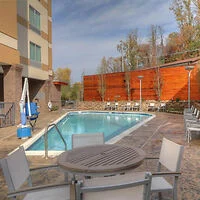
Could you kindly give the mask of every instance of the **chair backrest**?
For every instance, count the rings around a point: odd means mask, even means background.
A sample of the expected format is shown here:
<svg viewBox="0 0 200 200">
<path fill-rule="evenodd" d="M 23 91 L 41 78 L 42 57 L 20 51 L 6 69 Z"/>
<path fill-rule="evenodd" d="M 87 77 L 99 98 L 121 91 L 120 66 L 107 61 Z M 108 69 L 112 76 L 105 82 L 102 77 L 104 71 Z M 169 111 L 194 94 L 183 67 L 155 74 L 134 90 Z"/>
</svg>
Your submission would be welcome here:
<svg viewBox="0 0 200 200">
<path fill-rule="evenodd" d="M 149 105 L 150 107 L 154 107 L 155 105 L 155 103 L 150 103 Z"/>
<path fill-rule="evenodd" d="M 195 108 L 192 104 L 191 109 L 192 113 L 193 112 Z"/>
<path fill-rule="evenodd" d="M 169 170 L 174 172 L 179 171 L 182 158 L 184 149 L 184 146 L 180 145 L 165 138 L 163 138 L 161 149 L 160 153 L 159 162 Z"/>
<path fill-rule="evenodd" d="M 130 106 L 132 104 L 129 102 L 127 102 L 127 106 Z"/>
<path fill-rule="evenodd" d="M 139 106 L 139 103 L 137 102 L 136 101 L 135 106 Z"/>
<path fill-rule="evenodd" d="M 10 192 L 14 191 L 20 188 L 28 178 L 30 176 L 29 165 L 23 147 L 19 147 L 16 151 L 6 157 L 1 159 L 0 162 L 7 185 Z"/>
<path fill-rule="evenodd" d="M 31 102 L 30 105 L 31 116 L 32 115 L 38 115 L 39 114 L 37 104 L 35 102 Z M 30 116 L 29 115 L 28 103 L 27 102 L 25 106 L 26 112 L 26 116 Z"/>
<path fill-rule="evenodd" d="M 165 107 L 166 105 L 166 103 L 162 103 L 161 102 L 160 107 Z"/>
<path fill-rule="evenodd" d="M 72 149 L 74 148 L 86 146 L 97 145 L 104 144 L 104 134 L 102 133 L 91 133 L 87 134 L 73 134 L 72 137 Z"/>
<path fill-rule="evenodd" d="M 195 117 L 198 119 L 200 118 L 200 110 L 198 110 Z"/>
<path fill-rule="evenodd" d="M 193 112 L 193 115 L 196 115 L 198 110 L 196 107 Z"/>
<path fill-rule="evenodd" d="M 82 183 L 79 181 L 76 185 L 76 194 L 77 200 L 103 200 L 101 199 L 110 200 L 149 200 L 150 198 L 151 178 L 151 173 L 147 173 L 141 172 L 140 173 L 128 174 L 112 176 L 98 178 L 86 179 L 84 183 Z"/>
</svg>

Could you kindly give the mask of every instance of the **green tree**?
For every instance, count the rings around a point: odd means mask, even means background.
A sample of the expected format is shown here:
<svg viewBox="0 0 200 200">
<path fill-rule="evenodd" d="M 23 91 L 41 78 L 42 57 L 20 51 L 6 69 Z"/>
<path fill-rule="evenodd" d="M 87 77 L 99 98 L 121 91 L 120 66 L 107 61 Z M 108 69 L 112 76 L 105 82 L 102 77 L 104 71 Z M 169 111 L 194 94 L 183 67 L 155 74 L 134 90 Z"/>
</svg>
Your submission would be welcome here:
<svg viewBox="0 0 200 200">
<path fill-rule="evenodd" d="M 139 51 L 138 36 L 138 31 L 136 28 L 135 30 L 128 34 L 128 37 L 126 41 L 126 61 L 128 70 L 133 70 L 137 68 L 138 68 Z"/>
<path fill-rule="evenodd" d="M 196 0 L 190 1 L 192 0 L 174 0 L 172 5 L 170 9 L 172 10 L 176 18 L 177 23 L 179 28 L 179 32 L 176 39 L 177 43 L 179 43 L 177 51 L 178 51 L 182 52 L 181 57 L 179 56 L 181 59 L 185 59 L 185 58 L 197 56 L 195 52 L 198 48 L 199 50 L 200 42 L 200 10 L 199 5 L 200 7 L 200 2 Z M 193 5 L 195 5 L 195 9 L 194 10 Z"/>
<path fill-rule="evenodd" d="M 71 70 L 68 68 L 57 68 L 55 72 L 54 73 L 54 79 L 62 81 L 65 81 L 69 83 L 70 82 Z"/>
<path fill-rule="evenodd" d="M 61 100 L 69 100 L 71 96 L 71 88 L 70 84 L 66 86 L 61 86 Z"/>
<path fill-rule="evenodd" d="M 121 54 L 121 66 L 122 71 L 131 70 L 133 70 L 137 68 L 138 66 L 139 50 L 138 37 L 138 31 L 136 28 L 135 30 L 128 34 L 126 41 L 122 41 L 122 39 L 118 45 L 117 44 L 117 49 Z"/>
<path fill-rule="evenodd" d="M 71 70 L 68 68 L 57 68 L 55 72 L 54 73 L 54 79 L 56 80 L 63 81 L 68 83 L 68 85 L 64 86 L 62 84 L 61 89 L 61 100 L 66 100 L 70 99 L 71 91 L 70 84 L 70 80 Z"/>
<path fill-rule="evenodd" d="M 73 84 L 71 88 L 71 92 L 70 97 L 71 100 L 81 100 L 81 96 L 82 84 L 79 82 L 77 82 Z"/>
</svg>

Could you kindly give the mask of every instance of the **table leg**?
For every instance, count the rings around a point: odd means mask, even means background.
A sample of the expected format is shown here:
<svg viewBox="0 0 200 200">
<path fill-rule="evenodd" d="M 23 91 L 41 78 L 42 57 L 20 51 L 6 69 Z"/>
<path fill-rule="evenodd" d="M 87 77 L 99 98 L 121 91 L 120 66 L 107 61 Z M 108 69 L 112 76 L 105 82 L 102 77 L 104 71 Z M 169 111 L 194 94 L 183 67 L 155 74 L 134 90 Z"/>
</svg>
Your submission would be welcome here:
<svg viewBox="0 0 200 200">
<path fill-rule="evenodd" d="M 68 173 L 66 171 L 64 174 L 64 178 L 66 179 L 64 179 L 67 184 L 68 182 Z"/>
<path fill-rule="evenodd" d="M 70 184 L 70 200 L 75 200 L 75 184 Z"/>
</svg>

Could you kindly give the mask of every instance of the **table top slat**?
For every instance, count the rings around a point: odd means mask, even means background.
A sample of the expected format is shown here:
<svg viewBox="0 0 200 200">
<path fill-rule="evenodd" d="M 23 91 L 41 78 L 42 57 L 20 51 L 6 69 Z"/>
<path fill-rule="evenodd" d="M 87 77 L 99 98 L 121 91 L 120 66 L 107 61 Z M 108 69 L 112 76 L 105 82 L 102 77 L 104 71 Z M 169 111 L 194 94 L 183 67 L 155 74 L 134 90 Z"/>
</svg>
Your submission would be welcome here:
<svg viewBox="0 0 200 200">
<path fill-rule="evenodd" d="M 145 153 L 141 150 L 136 148 L 127 146 L 122 146 L 113 144 L 111 145 L 105 144 L 103 145 L 91 146 L 76 148 L 72 150 L 67 151 L 61 154 L 58 158 L 58 163 L 60 167 L 68 171 L 88 174 L 91 173 L 103 173 L 114 172 L 127 169 L 136 167 L 141 164 L 144 158 Z"/>
</svg>

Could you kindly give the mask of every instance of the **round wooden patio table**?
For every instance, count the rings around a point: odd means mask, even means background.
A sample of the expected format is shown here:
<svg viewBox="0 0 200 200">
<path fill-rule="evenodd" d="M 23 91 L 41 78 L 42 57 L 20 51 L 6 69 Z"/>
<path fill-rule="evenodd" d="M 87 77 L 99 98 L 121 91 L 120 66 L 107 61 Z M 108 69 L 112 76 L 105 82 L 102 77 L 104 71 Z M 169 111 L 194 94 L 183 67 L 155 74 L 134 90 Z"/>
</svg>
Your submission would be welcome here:
<svg viewBox="0 0 200 200">
<path fill-rule="evenodd" d="M 135 168 L 139 166 L 143 161 L 145 157 L 144 151 L 140 149 L 132 147 L 113 144 L 103 144 L 105 145 L 88 146 L 77 148 L 64 152 L 58 156 L 58 164 L 62 169 L 70 172 L 74 174 L 78 174 L 91 175 L 99 175 L 114 174 L 124 172 L 127 170 Z"/>
</svg>

